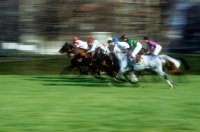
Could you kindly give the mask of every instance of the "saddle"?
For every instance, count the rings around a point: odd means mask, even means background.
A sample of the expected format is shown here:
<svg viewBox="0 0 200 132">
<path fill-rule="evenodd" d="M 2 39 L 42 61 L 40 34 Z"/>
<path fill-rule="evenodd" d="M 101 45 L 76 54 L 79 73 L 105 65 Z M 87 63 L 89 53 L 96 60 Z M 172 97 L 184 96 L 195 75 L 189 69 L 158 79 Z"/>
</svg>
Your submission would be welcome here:
<svg viewBox="0 0 200 132">
<path fill-rule="evenodd" d="M 141 55 L 139 55 L 137 54 L 132 62 L 133 64 L 137 63 L 141 63 L 142 62 L 142 58 Z"/>
<path fill-rule="evenodd" d="M 135 58 L 136 61 L 141 62 L 142 58 L 140 57 L 142 56 L 137 54 Z"/>
</svg>

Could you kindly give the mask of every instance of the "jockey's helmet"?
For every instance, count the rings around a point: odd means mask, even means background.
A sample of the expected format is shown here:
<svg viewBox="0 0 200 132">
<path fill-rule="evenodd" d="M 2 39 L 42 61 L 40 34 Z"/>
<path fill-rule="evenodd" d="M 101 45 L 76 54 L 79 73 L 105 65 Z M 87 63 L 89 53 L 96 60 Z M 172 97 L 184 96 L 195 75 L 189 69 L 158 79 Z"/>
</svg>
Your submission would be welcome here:
<svg viewBox="0 0 200 132">
<path fill-rule="evenodd" d="M 119 41 L 117 37 L 115 37 L 111 40 L 114 42 L 118 42 Z"/>
<path fill-rule="evenodd" d="M 107 43 L 112 43 L 112 40 L 108 40 Z"/>
<path fill-rule="evenodd" d="M 148 40 L 150 39 L 146 36 L 142 38 L 144 39 L 142 40 Z"/>
<path fill-rule="evenodd" d="M 73 38 L 73 42 L 74 41 L 78 40 L 78 37 L 74 36 Z"/>
<path fill-rule="evenodd" d="M 112 40 L 112 37 L 108 37 L 107 40 Z"/>
<path fill-rule="evenodd" d="M 93 42 L 93 40 L 92 39 L 88 39 L 87 42 L 89 44 Z"/>
<path fill-rule="evenodd" d="M 122 38 L 123 40 L 127 38 L 125 34 L 121 36 L 121 40 Z"/>
</svg>

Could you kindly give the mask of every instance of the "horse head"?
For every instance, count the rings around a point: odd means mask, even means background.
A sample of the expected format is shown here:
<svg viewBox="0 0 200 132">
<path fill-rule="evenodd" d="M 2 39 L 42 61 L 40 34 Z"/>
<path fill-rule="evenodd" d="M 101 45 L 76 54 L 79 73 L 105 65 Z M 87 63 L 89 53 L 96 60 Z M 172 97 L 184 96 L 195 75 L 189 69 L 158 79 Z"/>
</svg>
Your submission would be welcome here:
<svg viewBox="0 0 200 132">
<path fill-rule="evenodd" d="M 65 53 L 67 49 L 66 50 L 66 46 L 68 43 L 67 41 L 61 48 L 58 52 L 62 54 Z"/>
<path fill-rule="evenodd" d="M 70 44 L 71 43 L 66 42 L 58 52 L 62 54 L 65 53 L 67 53 L 70 58 L 74 58 L 73 57 L 75 54 L 75 49 L 74 45 Z"/>
</svg>

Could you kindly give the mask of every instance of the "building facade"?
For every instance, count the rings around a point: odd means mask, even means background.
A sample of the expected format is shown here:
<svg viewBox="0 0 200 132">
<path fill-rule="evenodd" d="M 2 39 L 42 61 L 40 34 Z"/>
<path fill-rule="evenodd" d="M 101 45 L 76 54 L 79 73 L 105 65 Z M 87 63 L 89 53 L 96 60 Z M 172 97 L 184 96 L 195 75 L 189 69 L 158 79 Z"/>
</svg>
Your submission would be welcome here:
<svg viewBox="0 0 200 132">
<path fill-rule="evenodd" d="M 166 20 L 168 20 L 172 10 L 171 10 L 178 0 L 172 1 L 174 0 L 41 0 L 36 0 L 32 1 L 28 0 L 8 0 L 6 3 L 4 0 L 0 6 L 3 10 L 0 13 L 0 29 L 1 27 L 0 41 L 12 41 L 29 44 L 29 43 L 34 44 L 40 49 L 56 49 L 62 45 L 63 43 L 67 41 L 71 42 L 71 37 L 76 36 L 85 41 L 89 38 L 100 39 L 105 41 L 106 37 L 119 37 L 123 34 L 125 34 L 129 37 L 142 42 L 143 36 L 149 36 L 151 39 L 156 41 L 164 46 L 168 45 L 168 33 L 171 28 L 169 24 L 166 24 Z"/>
</svg>

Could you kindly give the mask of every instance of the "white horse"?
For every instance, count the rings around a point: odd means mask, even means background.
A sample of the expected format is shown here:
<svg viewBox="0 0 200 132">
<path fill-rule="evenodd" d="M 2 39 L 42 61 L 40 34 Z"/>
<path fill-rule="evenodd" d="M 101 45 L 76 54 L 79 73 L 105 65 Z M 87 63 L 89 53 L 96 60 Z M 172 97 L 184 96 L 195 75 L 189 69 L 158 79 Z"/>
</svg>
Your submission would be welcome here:
<svg viewBox="0 0 200 132">
<path fill-rule="evenodd" d="M 146 69 L 149 69 L 157 73 L 163 77 L 171 88 L 173 89 L 174 87 L 173 83 L 170 81 L 167 75 L 163 70 L 163 63 L 161 59 L 162 58 L 164 60 L 170 60 L 174 62 L 177 67 L 181 66 L 180 65 L 180 62 L 166 55 L 157 56 L 153 55 L 141 55 L 142 61 L 141 63 L 137 63 L 131 64 L 129 58 L 127 54 L 122 52 L 120 48 L 116 45 L 115 44 L 113 51 L 118 59 L 119 61 L 120 69 L 117 75 L 118 76 L 122 75 L 128 71 L 131 76 L 131 82 L 137 82 L 138 80 L 135 75 L 134 72 L 135 71 L 142 71 Z"/>
</svg>

